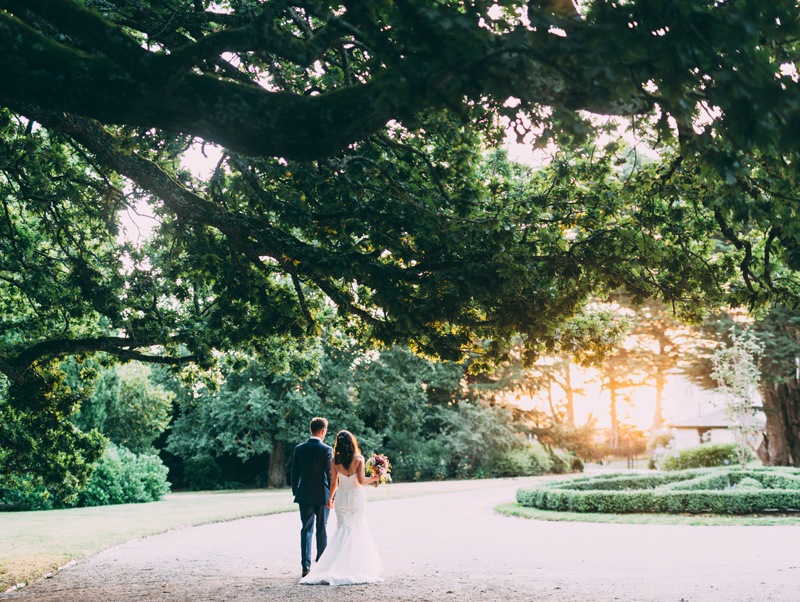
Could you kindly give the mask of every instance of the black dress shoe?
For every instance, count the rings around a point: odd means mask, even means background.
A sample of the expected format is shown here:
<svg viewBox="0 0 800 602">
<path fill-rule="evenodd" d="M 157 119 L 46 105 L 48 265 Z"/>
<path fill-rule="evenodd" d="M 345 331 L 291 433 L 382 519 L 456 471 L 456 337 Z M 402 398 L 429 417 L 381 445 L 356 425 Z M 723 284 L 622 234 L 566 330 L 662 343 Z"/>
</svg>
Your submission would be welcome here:
<svg viewBox="0 0 800 602">
<path fill-rule="evenodd" d="M 307 568 L 303 568 L 302 571 L 302 577 L 303 577 L 307 576 L 310 571 L 311 570 Z"/>
</svg>

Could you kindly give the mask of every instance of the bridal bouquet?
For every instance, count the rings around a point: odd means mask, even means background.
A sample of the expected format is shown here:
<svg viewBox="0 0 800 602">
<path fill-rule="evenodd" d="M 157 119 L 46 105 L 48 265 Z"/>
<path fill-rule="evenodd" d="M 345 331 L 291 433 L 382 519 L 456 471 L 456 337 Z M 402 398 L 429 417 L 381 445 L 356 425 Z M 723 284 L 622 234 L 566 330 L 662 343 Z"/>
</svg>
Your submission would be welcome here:
<svg viewBox="0 0 800 602">
<path fill-rule="evenodd" d="M 373 454 L 366 462 L 366 466 L 369 471 L 370 476 L 378 476 L 378 481 L 374 481 L 374 486 L 378 486 L 379 483 L 390 483 L 392 480 L 390 474 L 391 468 L 391 464 L 388 458 L 382 454 Z"/>
</svg>

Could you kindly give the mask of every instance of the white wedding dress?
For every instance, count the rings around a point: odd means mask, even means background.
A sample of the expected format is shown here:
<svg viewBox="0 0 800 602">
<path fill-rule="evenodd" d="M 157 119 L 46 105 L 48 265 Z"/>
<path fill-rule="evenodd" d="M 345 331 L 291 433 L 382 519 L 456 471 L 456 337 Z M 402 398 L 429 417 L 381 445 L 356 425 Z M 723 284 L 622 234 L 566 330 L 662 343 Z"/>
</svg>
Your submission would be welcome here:
<svg viewBox="0 0 800 602">
<path fill-rule="evenodd" d="M 335 498 L 334 508 L 337 523 L 335 532 L 317 563 L 313 565 L 308 575 L 300 580 L 302 584 L 346 585 L 377 582 L 382 581 L 381 574 L 383 567 L 366 519 L 366 498 L 363 486 L 358 482 L 357 474 L 347 476 L 340 473 Z"/>
</svg>

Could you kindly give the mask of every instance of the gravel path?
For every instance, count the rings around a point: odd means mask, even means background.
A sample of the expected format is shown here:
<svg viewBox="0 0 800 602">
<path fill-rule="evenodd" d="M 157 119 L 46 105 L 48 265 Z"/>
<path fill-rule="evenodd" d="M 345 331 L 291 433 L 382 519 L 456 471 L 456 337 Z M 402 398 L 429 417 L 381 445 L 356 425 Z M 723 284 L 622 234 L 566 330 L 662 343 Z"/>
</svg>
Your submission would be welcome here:
<svg viewBox="0 0 800 602">
<path fill-rule="evenodd" d="M 491 511 L 496 505 L 513 499 L 518 483 L 507 479 L 488 489 L 369 503 L 368 510 L 372 531 L 386 569 L 384 584 L 338 587 L 299 585 L 299 516 L 295 513 L 246 519 L 174 531 L 119 546 L 18 591 L 0 595 L 2 602 L 137 602 L 141 601 L 244 602 L 275 600 L 319 602 L 360 601 L 390 602 L 443 600 L 583 602 L 746 602 L 795 602 L 800 600 L 800 527 L 715 527 L 541 522 L 500 516 Z M 333 514 L 328 528 L 336 526 Z"/>
</svg>

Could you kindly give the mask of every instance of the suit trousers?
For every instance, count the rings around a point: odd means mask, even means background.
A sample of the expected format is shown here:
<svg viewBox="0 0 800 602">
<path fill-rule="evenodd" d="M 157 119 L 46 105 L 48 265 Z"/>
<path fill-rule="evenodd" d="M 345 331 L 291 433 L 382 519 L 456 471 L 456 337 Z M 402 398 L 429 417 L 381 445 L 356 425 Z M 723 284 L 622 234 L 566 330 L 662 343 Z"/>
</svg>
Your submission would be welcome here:
<svg viewBox="0 0 800 602">
<path fill-rule="evenodd" d="M 301 561 L 303 569 L 309 569 L 311 565 L 311 561 L 312 539 L 316 527 L 316 560 L 318 560 L 327 545 L 327 538 L 326 525 L 329 513 L 329 510 L 326 505 L 321 505 L 299 504 L 302 525 L 301 532 Z"/>
</svg>

